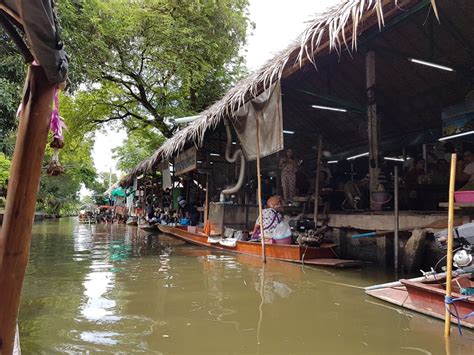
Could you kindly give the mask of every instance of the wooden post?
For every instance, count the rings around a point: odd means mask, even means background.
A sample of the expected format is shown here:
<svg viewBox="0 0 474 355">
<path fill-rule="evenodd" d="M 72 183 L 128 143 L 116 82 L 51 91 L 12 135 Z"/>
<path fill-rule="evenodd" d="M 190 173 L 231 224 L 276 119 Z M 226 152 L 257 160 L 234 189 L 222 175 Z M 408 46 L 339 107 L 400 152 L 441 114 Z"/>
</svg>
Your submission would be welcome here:
<svg viewBox="0 0 474 355">
<path fill-rule="evenodd" d="M 450 172 L 449 193 L 448 218 L 448 229 L 447 252 L 447 256 L 446 263 L 447 261 L 446 278 L 446 298 L 451 297 L 451 293 L 453 254 L 453 238 L 454 216 L 454 198 L 455 182 L 456 172 L 457 158 L 456 154 L 451 154 L 451 167 Z M 445 316 L 445 327 L 444 336 L 449 337 L 450 333 L 450 329 L 451 315 L 448 307 L 446 307 Z"/>
<path fill-rule="evenodd" d="M 398 166 L 395 166 L 394 169 L 394 266 L 395 272 L 398 276 L 398 263 L 399 241 L 399 181 Z"/>
<path fill-rule="evenodd" d="M 259 117 L 257 114 L 256 121 L 257 147 L 256 151 L 257 159 L 256 157 L 257 175 L 257 181 L 258 185 L 257 192 L 257 196 L 259 212 L 259 216 L 261 236 L 262 254 L 262 258 L 263 262 L 266 262 L 265 239 L 264 233 L 263 216 L 262 200 L 261 185 L 261 178 L 260 155 L 260 132 L 259 121 Z"/>
<path fill-rule="evenodd" d="M 426 175 L 427 171 L 427 146 L 428 145 L 424 144 L 422 146 L 422 154 L 424 162 L 424 172 Z"/>
<path fill-rule="evenodd" d="M 375 51 L 369 51 L 366 55 L 366 82 L 368 105 L 368 130 L 369 152 L 369 196 L 371 203 L 371 209 L 373 209 L 371 194 L 377 190 L 379 183 L 379 174 L 380 170 L 379 165 L 379 148 L 380 134 L 379 121 L 377 116 L 376 101 L 376 86 L 375 63 Z"/>
<path fill-rule="evenodd" d="M 0 235 L 0 354 L 9 354 L 13 351 L 19 305 L 24 276 L 29 257 L 32 225 L 36 206 L 36 201 L 52 110 L 53 94 L 55 85 L 48 82 L 42 67 L 30 67 L 24 94 L 21 114 L 8 187 L 8 193 L 2 229 Z"/>
<path fill-rule="evenodd" d="M 318 140 L 318 145 L 317 150 L 318 148 L 316 163 L 316 174 L 315 191 L 314 212 L 314 217 L 315 229 L 317 229 L 318 215 L 318 213 L 319 205 L 318 205 L 320 193 L 320 175 L 321 169 L 322 147 L 322 137 L 323 136 L 319 135 Z"/>
<path fill-rule="evenodd" d="M 206 227 L 209 222 L 208 221 L 208 217 L 209 211 L 208 213 L 209 205 L 209 175 L 210 174 L 206 173 L 206 188 L 205 197 L 204 216 L 204 226 Z"/>
</svg>

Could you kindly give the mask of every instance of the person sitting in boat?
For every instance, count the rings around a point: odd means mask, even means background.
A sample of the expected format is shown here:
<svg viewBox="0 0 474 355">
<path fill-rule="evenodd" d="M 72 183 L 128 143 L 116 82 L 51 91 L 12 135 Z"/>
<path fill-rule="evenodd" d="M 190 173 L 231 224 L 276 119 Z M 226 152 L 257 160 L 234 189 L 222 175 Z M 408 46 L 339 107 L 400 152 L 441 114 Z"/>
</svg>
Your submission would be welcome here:
<svg viewBox="0 0 474 355">
<path fill-rule="evenodd" d="M 272 243 L 272 236 L 275 229 L 282 219 L 282 216 L 280 212 L 283 206 L 283 201 L 281 196 L 273 196 L 268 199 L 267 203 L 267 207 L 262 212 L 263 226 L 265 242 L 268 243 Z M 258 216 L 252 234 L 251 241 L 261 241 L 261 224 Z"/>
<path fill-rule="evenodd" d="M 189 224 L 192 226 L 196 226 L 199 222 L 199 213 L 196 207 L 192 204 L 188 204 L 186 200 L 183 198 L 178 199 L 178 203 L 180 207 L 180 217 L 189 219 Z"/>
</svg>

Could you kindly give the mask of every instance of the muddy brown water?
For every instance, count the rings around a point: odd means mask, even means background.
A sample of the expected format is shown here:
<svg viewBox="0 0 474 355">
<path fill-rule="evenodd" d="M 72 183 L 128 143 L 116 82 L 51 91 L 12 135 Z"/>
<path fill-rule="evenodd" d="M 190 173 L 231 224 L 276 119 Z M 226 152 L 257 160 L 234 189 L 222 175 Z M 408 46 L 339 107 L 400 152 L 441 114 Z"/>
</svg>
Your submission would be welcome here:
<svg viewBox="0 0 474 355">
<path fill-rule="evenodd" d="M 30 261 L 23 291 L 19 321 L 23 354 L 89 353 L 210 354 L 474 354 L 474 342 L 459 336 L 455 328 L 448 349 L 443 339 L 443 322 L 398 308 L 365 295 L 360 287 L 393 280 L 393 275 L 379 271 L 375 266 L 348 270 L 324 269 L 271 261 L 264 265 L 258 258 L 218 252 L 190 245 L 165 235 L 151 235 L 136 228 L 116 225 L 79 225 L 75 219 L 65 219 L 58 222 L 35 223 Z M 465 335 L 474 338 L 474 333 L 465 331 Z"/>
</svg>

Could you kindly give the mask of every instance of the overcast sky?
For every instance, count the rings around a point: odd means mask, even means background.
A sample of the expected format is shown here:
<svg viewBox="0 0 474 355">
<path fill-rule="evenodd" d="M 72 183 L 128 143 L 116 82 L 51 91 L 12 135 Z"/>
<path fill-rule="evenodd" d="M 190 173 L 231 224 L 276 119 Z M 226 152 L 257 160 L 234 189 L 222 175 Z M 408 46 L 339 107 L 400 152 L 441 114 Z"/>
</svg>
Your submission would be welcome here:
<svg viewBox="0 0 474 355">
<path fill-rule="evenodd" d="M 338 2 L 340 0 L 250 0 L 250 5 L 249 9 L 251 21 L 255 23 L 255 28 L 249 36 L 245 54 L 248 68 L 252 71 L 257 69 L 279 51 L 287 47 L 306 27 L 315 14 L 325 9 L 326 7 Z M 116 163 L 112 158 L 112 149 L 121 145 L 126 136 L 125 132 L 108 130 L 106 133 L 97 133 L 93 154 L 96 168 L 100 171 L 116 170 Z"/>
</svg>

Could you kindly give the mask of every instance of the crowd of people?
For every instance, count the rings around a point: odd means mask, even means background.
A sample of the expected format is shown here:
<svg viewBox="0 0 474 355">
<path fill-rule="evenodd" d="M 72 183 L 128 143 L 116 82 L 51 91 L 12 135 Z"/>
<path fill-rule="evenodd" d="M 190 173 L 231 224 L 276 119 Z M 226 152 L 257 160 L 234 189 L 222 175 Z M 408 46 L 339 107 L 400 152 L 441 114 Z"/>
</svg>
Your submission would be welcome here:
<svg viewBox="0 0 474 355">
<path fill-rule="evenodd" d="M 195 226 L 199 224 L 200 217 L 199 212 L 195 204 L 188 203 L 184 197 L 179 197 L 178 200 L 179 209 L 173 209 L 168 207 L 164 208 L 157 207 L 152 201 L 149 201 L 146 208 L 146 214 L 145 218 L 148 223 L 152 225 L 157 223 L 166 225 L 169 224 L 177 224 Z"/>
</svg>

